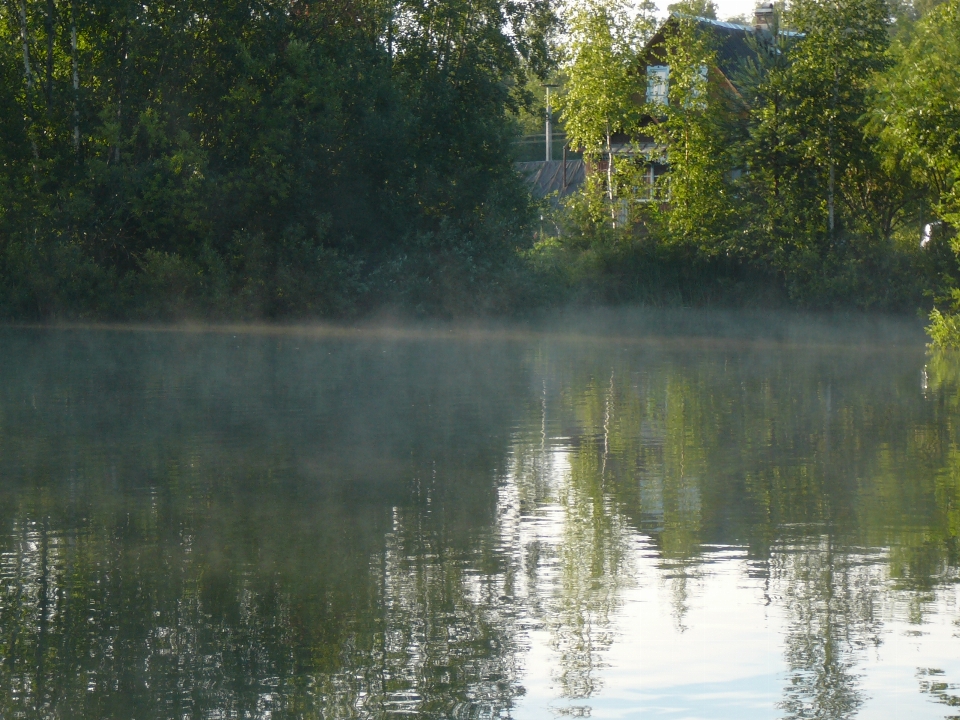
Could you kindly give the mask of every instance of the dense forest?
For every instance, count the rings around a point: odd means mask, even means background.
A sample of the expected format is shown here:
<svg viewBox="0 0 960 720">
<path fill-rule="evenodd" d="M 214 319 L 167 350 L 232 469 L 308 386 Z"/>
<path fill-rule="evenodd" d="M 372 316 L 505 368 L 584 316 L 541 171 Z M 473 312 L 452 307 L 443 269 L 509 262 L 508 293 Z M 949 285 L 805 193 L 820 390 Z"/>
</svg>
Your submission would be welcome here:
<svg viewBox="0 0 960 720">
<path fill-rule="evenodd" d="M 645 106 L 644 48 L 661 23 L 652 4 L 617 0 L 501 0 L 408 2 L 404 0 L 186 0 L 148 5 L 121 0 L 10 0 L 0 8 L 4 80 L 0 92 L 0 315 L 7 318 L 213 318 L 348 317 L 390 306 L 418 314 L 504 313 L 568 302 L 753 303 L 934 312 L 934 335 L 948 344 L 955 333 L 960 281 L 953 229 L 960 216 L 960 1 L 889 4 L 886 0 L 798 0 L 777 9 L 775 31 L 753 37 L 753 51 L 729 80 L 712 71 L 718 47 L 684 17 L 717 15 L 710 1 L 690 0 L 669 7 L 678 29 L 667 40 L 670 103 Z M 520 133 L 538 123 L 543 82 L 558 83 L 559 119 L 572 146 L 597 168 L 582 190 L 563 199 L 534 200 L 514 167 Z M 652 134 L 661 157 L 623 155 L 606 164 L 610 134 Z M 655 161 L 670 167 L 653 185 L 644 181 L 646 166 Z"/>
<path fill-rule="evenodd" d="M 3 83 L 0 87 L 0 307 L 6 316 L 227 316 L 338 315 L 386 302 L 428 312 L 458 303 L 493 307 L 516 288 L 510 283 L 533 211 L 510 161 L 516 114 L 527 101 L 527 77 L 549 70 L 548 37 L 555 23 L 547 2 L 328 0 L 188 0 L 148 4 L 119 0 L 15 0 L 2 6 Z"/>
</svg>

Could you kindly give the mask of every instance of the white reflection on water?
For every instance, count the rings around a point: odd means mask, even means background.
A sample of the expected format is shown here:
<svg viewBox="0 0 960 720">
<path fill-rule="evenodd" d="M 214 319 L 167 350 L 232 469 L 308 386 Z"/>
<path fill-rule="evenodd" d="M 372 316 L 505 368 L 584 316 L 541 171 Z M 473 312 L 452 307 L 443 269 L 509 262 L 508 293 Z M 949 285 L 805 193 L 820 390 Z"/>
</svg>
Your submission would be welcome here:
<svg viewBox="0 0 960 720">
<path fill-rule="evenodd" d="M 591 473 L 577 473 L 576 463 L 584 458 L 561 443 L 530 456 L 519 450 L 499 492 L 501 546 L 521 569 L 515 589 L 529 648 L 521 662 L 524 691 L 510 714 L 516 719 L 565 717 L 706 719 L 843 718 L 884 719 L 953 717 L 946 706 L 960 704 L 960 638 L 958 596 L 954 585 L 932 590 L 918 609 L 916 593 L 897 589 L 885 550 L 834 550 L 828 537 L 807 537 L 778 544 L 764 563 L 749 558 L 746 548 L 704 546 L 698 559 L 665 561 L 660 547 L 621 516 L 601 485 L 590 487 Z"/>
</svg>

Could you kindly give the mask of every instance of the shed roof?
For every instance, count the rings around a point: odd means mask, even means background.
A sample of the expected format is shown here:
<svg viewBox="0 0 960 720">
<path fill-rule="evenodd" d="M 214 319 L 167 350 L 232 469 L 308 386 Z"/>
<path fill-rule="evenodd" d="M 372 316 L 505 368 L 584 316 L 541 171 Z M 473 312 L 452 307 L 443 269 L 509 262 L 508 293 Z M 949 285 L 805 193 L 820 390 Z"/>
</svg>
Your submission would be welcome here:
<svg viewBox="0 0 960 720">
<path fill-rule="evenodd" d="M 560 198 L 573 192 L 584 182 L 586 171 L 584 160 L 568 160 L 566 170 L 566 185 L 564 185 L 564 170 L 562 161 L 551 161 L 521 162 L 515 163 L 516 170 L 524 177 L 534 197 L 541 198 L 556 192 Z"/>
</svg>

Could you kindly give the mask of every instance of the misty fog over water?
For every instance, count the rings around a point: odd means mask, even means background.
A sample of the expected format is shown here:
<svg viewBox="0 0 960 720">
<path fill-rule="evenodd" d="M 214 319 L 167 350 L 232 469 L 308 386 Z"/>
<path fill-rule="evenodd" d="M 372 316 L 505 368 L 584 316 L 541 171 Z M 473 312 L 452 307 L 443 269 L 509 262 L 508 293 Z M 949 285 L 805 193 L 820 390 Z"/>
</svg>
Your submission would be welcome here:
<svg viewBox="0 0 960 720">
<path fill-rule="evenodd" d="M 531 327 L 0 328 L 0 718 L 496 718 L 943 718 L 957 715 L 960 698 L 960 358 L 927 354 L 919 322 L 863 316 L 830 319 L 750 313 L 634 312 L 556 317 Z"/>
</svg>

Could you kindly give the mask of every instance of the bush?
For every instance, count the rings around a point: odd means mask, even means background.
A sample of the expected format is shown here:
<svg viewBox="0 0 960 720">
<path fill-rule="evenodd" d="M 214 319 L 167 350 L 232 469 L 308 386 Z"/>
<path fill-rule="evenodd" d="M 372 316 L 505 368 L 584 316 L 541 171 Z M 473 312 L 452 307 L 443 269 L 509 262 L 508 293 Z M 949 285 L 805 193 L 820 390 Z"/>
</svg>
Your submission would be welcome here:
<svg viewBox="0 0 960 720">
<path fill-rule="evenodd" d="M 960 315 L 953 313 L 943 313 L 934 307 L 929 316 L 930 322 L 926 330 L 931 339 L 930 347 L 938 349 L 960 349 Z"/>
</svg>

